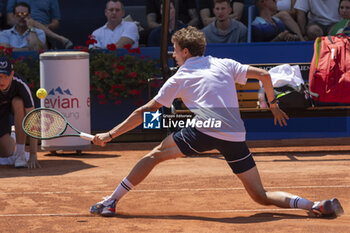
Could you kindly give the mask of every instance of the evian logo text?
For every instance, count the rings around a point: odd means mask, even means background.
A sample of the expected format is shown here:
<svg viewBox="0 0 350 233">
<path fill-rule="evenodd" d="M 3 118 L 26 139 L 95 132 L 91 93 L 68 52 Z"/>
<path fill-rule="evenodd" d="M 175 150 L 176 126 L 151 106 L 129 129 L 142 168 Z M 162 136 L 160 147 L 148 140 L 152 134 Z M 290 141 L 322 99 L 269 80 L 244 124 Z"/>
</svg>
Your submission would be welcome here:
<svg viewBox="0 0 350 233">
<path fill-rule="evenodd" d="M 61 86 L 56 88 L 52 88 L 48 93 L 48 97 L 44 99 L 44 106 L 49 108 L 60 109 L 79 108 L 80 104 L 79 103 L 79 99 L 75 97 L 73 97 L 71 91 L 68 89 L 62 90 Z"/>
</svg>

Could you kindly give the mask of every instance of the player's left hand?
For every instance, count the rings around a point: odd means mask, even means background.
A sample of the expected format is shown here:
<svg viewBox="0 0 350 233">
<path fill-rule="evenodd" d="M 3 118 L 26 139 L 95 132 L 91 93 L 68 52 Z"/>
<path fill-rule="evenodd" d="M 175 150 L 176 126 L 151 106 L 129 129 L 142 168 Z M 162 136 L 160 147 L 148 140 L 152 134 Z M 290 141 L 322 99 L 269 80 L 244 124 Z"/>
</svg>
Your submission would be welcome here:
<svg viewBox="0 0 350 233">
<path fill-rule="evenodd" d="M 278 123 L 281 127 L 286 126 L 287 126 L 287 124 L 286 120 L 290 119 L 289 118 L 287 114 L 279 108 L 278 104 L 274 103 L 276 104 L 270 104 L 270 109 L 272 113 L 274 116 L 274 124 L 276 125 L 278 121 Z"/>
<path fill-rule="evenodd" d="M 96 134 L 92 142 L 97 145 L 101 146 L 105 146 L 107 142 L 111 141 L 112 139 L 109 135 L 109 133 L 107 132 L 105 133 Z"/>
<path fill-rule="evenodd" d="M 38 161 L 37 162 L 37 157 L 38 156 L 34 155 L 31 154 L 29 159 L 27 163 L 28 168 L 31 169 L 37 168 L 41 168 L 41 167 Z"/>
</svg>

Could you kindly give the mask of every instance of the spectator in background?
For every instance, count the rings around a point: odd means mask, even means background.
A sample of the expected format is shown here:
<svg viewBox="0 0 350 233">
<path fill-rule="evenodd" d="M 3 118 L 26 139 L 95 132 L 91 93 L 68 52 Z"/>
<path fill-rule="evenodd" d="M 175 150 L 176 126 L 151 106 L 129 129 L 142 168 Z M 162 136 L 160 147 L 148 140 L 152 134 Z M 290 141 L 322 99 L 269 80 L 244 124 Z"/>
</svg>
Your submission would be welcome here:
<svg viewBox="0 0 350 233">
<path fill-rule="evenodd" d="M 171 39 L 171 38 L 175 31 L 185 27 L 187 26 L 178 20 L 177 23 L 175 17 L 176 13 L 175 4 L 175 0 L 170 0 L 169 3 L 169 22 L 168 41 L 168 46 L 172 46 Z M 160 26 L 152 30 L 148 38 L 148 46 L 153 46 L 153 47 L 162 45 L 161 44 L 162 38 L 162 26 Z M 162 0 L 161 7 L 160 11 L 162 15 L 163 4 L 164 0 Z"/>
<path fill-rule="evenodd" d="M 335 24 L 341 20 L 341 18 L 338 12 L 339 0 L 296 0 L 295 6 L 294 6 L 297 11 L 297 21 L 302 32 L 306 36 L 308 40 L 315 40 L 317 37 L 327 35 L 329 31 Z"/>
<path fill-rule="evenodd" d="M 13 47 L 15 51 L 26 50 L 38 50 L 46 48 L 45 44 L 46 40 L 45 33 L 41 29 L 35 28 L 31 19 L 31 13 L 30 15 L 31 9 L 27 3 L 21 2 L 15 5 L 13 14 L 15 15 L 15 25 L 11 29 L 5 30 L 0 33 L 0 46 L 9 47 Z"/>
<path fill-rule="evenodd" d="M 6 11 L 6 0 L 0 0 L 0 31 L 4 29 L 6 26 L 6 17 L 5 19 Z"/>
<path fill-rule="evenodd" d="M 204 27 L 208 25 L 216 19 L 215 15 L 213 11 L 214 7 L 214 1 L 212 0 L 200 0 L 199 3 L 200 16 Z M 233 10 L 230 15 L 230 17 L 236 20 L 241 20 L 242 18 L 244 7 L 244 0 L 231 0 L 231 6 Z"/>
<path fill-rule="evenodd" d="M 296 19 L 296 9 L 294 7 L 296 0 L 277 0 L 277 10 L 280 11 L 286 11 L 291 15 L 293 19 Z"/>
<path fill-rule="evenodd" d="M 73 48 L 73 43 L 67 38 L 54 32 L 54 31 L 58 29 L 59 25 L 59 21 L 61 17 L 58 2 L 58 0 L 8 0 L 7 7 L 7 23 L 10 25 L 14 25 L 16 20 L 13 13 L 13 9 L 16 4 L 20 2 L 25 2 L 30 6 L 32 11 L 31 24 L 40 29 L 44 31 L 48 40 L 50 48 L 55 49 L 66 49 Z"/>
<path fill-rule="evenodd" d="M 277 13 L 273 16 L 275 16 L 280 19 L 291 32 L 297 35 L 301 41 L 305 41 L 305 40 L 302 33 L 300 28 L 296 21 L 296 11 L 294 7 L 296 0 L 277 0 Z"/>
<path fill-rule="evenodd" d="M 255 0 L 255 3 L 259 10 L 259 16 L 255 18 L 252 24 L 252 33 L 253 41 L 257 42 L 280 41 L 293 41 L 300 40 L 299 36 L 288 31 L 286 25 L 282 21 L 282 20 L 273 15 L 277 12 L 277 7 L 276 0 Z"/>
<path fill-rule="evenodd" d="M 214 7 L 213 11 L 215 15 L 215 20 L 201 30 L 204 32 L 208 44 L 213 43 L 232 43 L 247 42 L 247 28 L 244 24 L 237 20 L 233 19 L 230 15 L 232 11 L 229 0 L 214 0 Z"/>
<path fill-rule="evenodd" d="M 160 12 L 161 0 L 147 0 L 146 6 L 147 10 L 147 22 L 148 28 L 141 32 L 140 39 L 140 44 L 147 44 L 148 40 L 148 37 L 152 30 L 162 25 L 162 18 Z M 199 17 L 197 12 L 196 1 L 194 0 L 178 0 L 178 8 L 179 8 L 177 12 L 178 16 L 178 20 L 184 24 L 199 27 L 199 21 L 200 23 Z"/>
<path fill-rule="evenodd" d="M 123 3 L 119 0 L 111 0 L 106 3 L 105 14 L 107 19 L 107 23 L 103 26 L 94 31 L 92 34 L 95 38 L 97 40 L 97 44 L 89 46 L 91 47 L 95 47 L 99 48 L 106 49 L 108 44 L 115 44 L 117 48 L 123 48 L 124 45 L 130 44 L 133 48 L 137 48 L 138 44 L 139 36 L 138 29 L 135 23 L 131 22 L 127 22 L 123 20 L 124 15 L 125 17 L 125 12 Z"/>
<path fill-rule="evenodd" d="M 329 34 L 330 35 L 335 35 L 339 33 L 342 33 L 348 35 L 346 36 L 350 36 L 350 0 L 340 0 L 338 9 L 339 13 L 342 18 L 342 20 L 335 25 L 334 26 L 331 30 Z"/>
<path fill-rule="evenodd" d="M 179 9 L 178 10 L 178 20 L 187 25 L 198 27 L 199 25 L 199 17 L 197 13 L 196 3 L 195 0 L 178 0 Z M 153 29 L 157 27 L 161 26 L 161 14 L 160 12 L 161 0 L 147 0 L 147 18 L 148 28 Z"/>
</svg>

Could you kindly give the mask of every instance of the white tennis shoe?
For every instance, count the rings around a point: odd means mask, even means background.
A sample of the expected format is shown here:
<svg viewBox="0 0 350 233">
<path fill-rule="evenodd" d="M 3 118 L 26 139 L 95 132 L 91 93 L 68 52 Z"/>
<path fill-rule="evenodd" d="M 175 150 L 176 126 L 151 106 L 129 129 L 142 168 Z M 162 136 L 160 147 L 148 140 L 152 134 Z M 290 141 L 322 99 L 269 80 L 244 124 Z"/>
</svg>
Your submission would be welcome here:
<svg viewBox="0 0 350 233">
<path fill-rule="evenodd" d="M 14 154 L 15 159 L 14 163 L 14 167 L 17 168 L 23 168 L 27 167 L 26 151 L 25 153 L 25 151 L 21 151 L 21 152 L 16 151 Z"/>
</svg>

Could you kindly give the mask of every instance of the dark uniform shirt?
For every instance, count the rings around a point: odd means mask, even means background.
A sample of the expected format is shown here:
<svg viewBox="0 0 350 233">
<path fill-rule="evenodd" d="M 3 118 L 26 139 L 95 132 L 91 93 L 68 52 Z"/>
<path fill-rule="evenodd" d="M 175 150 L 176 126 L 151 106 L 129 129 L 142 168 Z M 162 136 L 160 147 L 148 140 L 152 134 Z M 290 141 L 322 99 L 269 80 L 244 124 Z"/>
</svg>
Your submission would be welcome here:
<svg viewBox="0 0 350 233">
<path fill-rule="evenodd" d="M 11 103 L 13 98 L 15 97 L 19 97 L 23 100 L 25 108 L 29 108 L 34 106 L 34 103 L 30 89 L 25 79 L 16 74 L 15 74 L 11 83 L 11 85 L 8 91 L 4 92 L 0 91 L 0 137 L 7 133 L 10 133 L 11 131 L 10 115 L 12 111 L 11 108 Z"/>
</svg>

